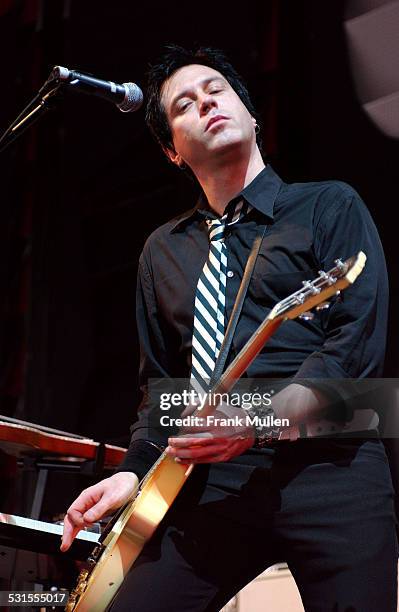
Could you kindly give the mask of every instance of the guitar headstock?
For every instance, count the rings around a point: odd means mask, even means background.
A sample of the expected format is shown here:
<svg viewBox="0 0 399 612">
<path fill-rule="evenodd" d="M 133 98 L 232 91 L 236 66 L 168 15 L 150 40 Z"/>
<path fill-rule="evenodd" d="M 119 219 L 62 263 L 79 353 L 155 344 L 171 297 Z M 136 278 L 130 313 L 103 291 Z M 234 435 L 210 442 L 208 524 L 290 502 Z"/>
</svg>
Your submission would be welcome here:
<svg viewBox="0 0 399 612">
<path fill-rule="evenodd" d="M 327 272 L 320 271 L 318 277 L 311 281 L 303 281 L 303 287 L 274 306 L 268 318 L 273 319 L 279 318 L 284 319 L 294 319 L 304 313 L 321 304 L 333 295 L 338 293 L 354 283 L 363 270 L 367 258 L 364 252 L 360 251 L 357 255 L 351 257 L 344 262 L 338 259 L 335 262 L 336 266 Z"/>
</svg>

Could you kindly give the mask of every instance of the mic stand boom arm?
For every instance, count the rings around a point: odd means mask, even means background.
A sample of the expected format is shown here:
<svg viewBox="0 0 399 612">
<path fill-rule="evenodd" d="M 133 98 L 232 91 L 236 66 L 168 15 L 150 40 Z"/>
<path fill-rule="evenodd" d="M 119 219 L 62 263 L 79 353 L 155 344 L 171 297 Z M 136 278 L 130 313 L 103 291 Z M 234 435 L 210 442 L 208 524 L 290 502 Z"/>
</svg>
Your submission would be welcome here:
<svg viewBox="0 0 399 612">
<path fill-rule="evenodd" d="M 44 115 L 46 112 L 54 107 L 54 103 L 59 99 L 59 93 L 62 88 L 62 83 L 54 82 L 50 74 L 50 77 L 35 96 L 2 135 L 0 139 L 0 152 L 2 151 L 15 140 L 29 127 Z M 50 84 L 54 86 L 44 94 Z"/>
</svg>

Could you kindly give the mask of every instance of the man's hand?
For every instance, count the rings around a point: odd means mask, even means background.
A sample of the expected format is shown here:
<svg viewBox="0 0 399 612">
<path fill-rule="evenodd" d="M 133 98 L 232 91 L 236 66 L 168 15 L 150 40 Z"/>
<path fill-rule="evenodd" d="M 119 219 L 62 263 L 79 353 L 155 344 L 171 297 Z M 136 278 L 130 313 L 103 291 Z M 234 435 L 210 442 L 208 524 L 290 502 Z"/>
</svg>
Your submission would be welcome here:
<svg viewBox="0 0 399 612">
<path fill-rule="evenodd" d="M 199 463 L 207 463 L 227 461 L 241 454 L 247 449 L 253 446 L 255 439 L 254 428 L 246 423 L 247 414 L 243 409 L 222 404 L 210 418 L 198 416 L 193 426 L 184 428 L 181 436 L 169 438 L 166 452 L 178 462 L 184 465 Z M 234 419 L 234 424 L 223 424 L 223 420 Z M 182 416 L 186 416 L 191 411 L 186 409 Z"/>
<path fill-rule="evenodd" d="M 73 540 L 79 531 L 86 526 L 90 525 L 104 516 L 110 511 L 115 510 L 123 505 L 133 493 L 138 485 L 138 478 L 133 472 L 119 472 L 84 490 L 70 506 L 64 519 L 64 528 L 60 550 L 64 552 L 68 550 Z"/>
</svg>

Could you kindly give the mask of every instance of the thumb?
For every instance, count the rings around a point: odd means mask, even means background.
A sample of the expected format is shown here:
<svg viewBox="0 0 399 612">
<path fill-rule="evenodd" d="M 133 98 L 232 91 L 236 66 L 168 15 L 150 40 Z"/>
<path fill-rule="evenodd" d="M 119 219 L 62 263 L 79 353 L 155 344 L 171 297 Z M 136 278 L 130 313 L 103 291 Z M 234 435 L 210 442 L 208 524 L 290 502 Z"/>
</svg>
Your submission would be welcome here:
<svg viewBox="0 0 399 612">
<path fill-rule="evenodd" d="M 83 519 L 85 522 L 92 523 L 100 519 L 105 515 L 106 515 L 109 510 L 113 509 L 114 505 L 111 500 L 110 496 L 103 495 L 103 497 L 91 508 L 86 511 L 83 515 Z"/>
<path fill-rule="evenodd" d="M 194 413 L 195 410 L 200 406 L 200 402 L 199 399 L 192 399 L 187 405 L 181 414 L 182 417 L 188 416 Z"/>
</svg>

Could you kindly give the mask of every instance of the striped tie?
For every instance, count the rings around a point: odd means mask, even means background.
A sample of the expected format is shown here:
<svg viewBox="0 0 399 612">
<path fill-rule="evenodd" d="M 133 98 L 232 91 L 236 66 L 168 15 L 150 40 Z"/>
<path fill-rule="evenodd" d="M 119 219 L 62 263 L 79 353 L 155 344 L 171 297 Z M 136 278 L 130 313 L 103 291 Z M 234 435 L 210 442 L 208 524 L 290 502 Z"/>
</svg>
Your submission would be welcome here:
<svg viewBox="0 0 399 612">
<path fill-rule="evenodd" d="M 219 219 L 207 219 L 210 243 L 209 253 L 198 281 L 195 298 L 194 321 L 192 343 L 192 364 L 190 384 L 193 389 L 202 394 L 209 389 L 209 384 L 224 337 L 225 329 L 225 302 L 227 259 L 227 250 L 224 240 L 225 228 L 237 222 L 247 214 L 251 207 L 242 200 L 229 207 L 226 213 Z"/>
</svg>

